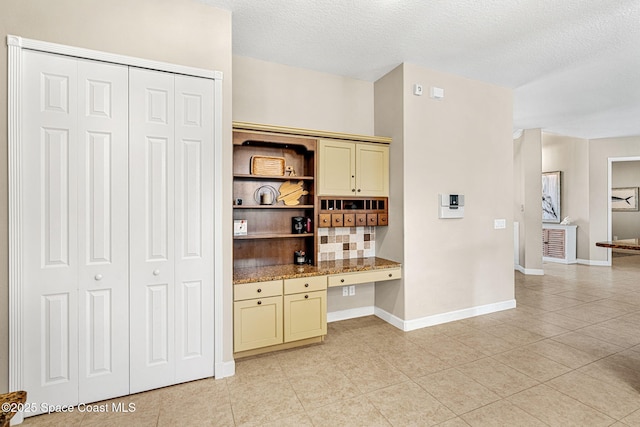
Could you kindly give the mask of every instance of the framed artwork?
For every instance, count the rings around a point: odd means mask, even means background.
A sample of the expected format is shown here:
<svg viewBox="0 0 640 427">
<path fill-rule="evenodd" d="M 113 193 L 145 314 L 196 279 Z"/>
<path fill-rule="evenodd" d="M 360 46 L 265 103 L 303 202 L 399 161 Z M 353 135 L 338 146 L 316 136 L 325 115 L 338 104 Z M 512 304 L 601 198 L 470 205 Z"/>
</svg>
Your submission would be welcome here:
<svg viewBox="0 0 640 427">
<path fill-rule="evenodd" d="M 553 172 L 546 172 L 542 174 L 542 221 L 552 223 L 560 223 L 561 219 L 561 171 L 555 171 Z"/>
<path fill-rule="evenodd" d="M 623 211 L 638 211 L 638 193 L 639 187 L 624 187 L 622 188 L 612 188 L 611 197 L 611 203 L 612 211 L 622 212 Z"/>
</svg>

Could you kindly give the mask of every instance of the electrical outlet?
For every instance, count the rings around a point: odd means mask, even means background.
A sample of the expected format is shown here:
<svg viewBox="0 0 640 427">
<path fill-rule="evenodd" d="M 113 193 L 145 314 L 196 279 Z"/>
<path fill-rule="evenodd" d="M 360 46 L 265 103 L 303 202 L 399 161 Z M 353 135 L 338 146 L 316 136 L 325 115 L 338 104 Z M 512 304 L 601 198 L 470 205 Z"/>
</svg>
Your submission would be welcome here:
<svg viewBox="0 0 640 427">
<path fill-rule="evenodd" d="M 355 294 L 355 285 L 352 285 L 348 287 L 349 289 L 349 296 L 354 296 Z"/>
<path fill-rule="evenodd" d="M 342 289 L 342 296 L 349 296 L 349 287 L 347 286 L 343 286 Z"/>
</svg>

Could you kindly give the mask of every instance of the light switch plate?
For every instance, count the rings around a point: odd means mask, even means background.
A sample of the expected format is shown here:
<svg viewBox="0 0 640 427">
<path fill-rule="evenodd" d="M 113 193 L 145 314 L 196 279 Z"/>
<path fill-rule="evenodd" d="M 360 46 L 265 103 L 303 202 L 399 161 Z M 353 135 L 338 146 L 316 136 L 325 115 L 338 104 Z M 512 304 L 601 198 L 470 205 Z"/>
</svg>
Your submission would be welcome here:
<svg viewBox="0 0 640 427">
<path fill-rule="evenodd" d="M 494 219 L 494 229 L 505 229 L 506 227 L 506 219 Z"/>
</svg>

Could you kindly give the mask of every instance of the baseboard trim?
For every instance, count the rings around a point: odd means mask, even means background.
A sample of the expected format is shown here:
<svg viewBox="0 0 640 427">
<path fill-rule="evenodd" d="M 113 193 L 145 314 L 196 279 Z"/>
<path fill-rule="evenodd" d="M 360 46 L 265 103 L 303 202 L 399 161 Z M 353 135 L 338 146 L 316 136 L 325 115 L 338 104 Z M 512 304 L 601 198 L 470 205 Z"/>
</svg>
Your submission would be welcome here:
<svg viewBox="0 0 640 427">
<path fill-rule="evenodd" d="M 373 306 L 366 306 L 364 307 L 360 307 L 349 309 L 331 312 L 327 313 L 327 323 L 355 318 L 367 316 L 376 314 Z"/>
<path fill-rule="evenodd" d="M 516 270 L 526 275 L 540 275 L 540 276 L 544 275 L 544 270 L 542 269 L 527 269 L 523 267 L 520 265 L 515 265 L 515 270 Z"/>
<path fill-rule="evenodd" d="M 407 321 L 401 319 L 379 308 L 375 307 L 375 315 L 396 327 L 406 332 L 426 327 L 477 316 L 515 308 L 517 303 L 514 299 L 506 301 L 449 312 Z"/>
<path fill-rule="evenodd" d="M 577 262 L 578 264 L 592 266 L 600 266 L 611 267 L 611 261 L 592 260 L 578 259 Z"/>
<path fill-rule="evenodd" d="M 235 362 L 236 361 L 232 360 L 227 362 L 217 363 L 215 367 L 215 379 L 220 379 L 233 376 L 235 375 Z"/>
</svg>

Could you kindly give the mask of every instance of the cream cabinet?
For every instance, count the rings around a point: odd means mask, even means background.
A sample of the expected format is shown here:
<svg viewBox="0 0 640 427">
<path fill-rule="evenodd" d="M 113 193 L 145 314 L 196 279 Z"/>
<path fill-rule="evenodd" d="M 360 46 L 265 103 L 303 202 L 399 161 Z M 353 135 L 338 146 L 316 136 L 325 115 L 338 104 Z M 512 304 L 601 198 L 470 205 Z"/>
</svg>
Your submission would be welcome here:
<svg viewBox="0 0 640 427">
<path fill-rule="evenodd" d="M 318 195 L 343 196 L 380 197 L 388 196 L 389 190 L 389 149 L 387 145 L 368 143 L 350 142 L 330 140 L 320 140 L 318 162 L 319 167 L 318 180 Z"/>
<path fill-rule="evenodd" d="M 327 276 L 316 276 L 312 277 L 269 281 L 234 285 L 234 353 L 243 352 L 326 335 L 327 331 L 326 320 L 326 302 Z"/>
<path fill-rule="evenodd" d="M 282 280 L 234 285 L 234 351 L 239 352 L 283 343 L 283 313 Z"/>
<path fill-rule="evenodd" d="M 327 294 L 326 290 L 327 286 L 327 276 L 318 276 L 316 277 L 289 279 L 284 281 L 285 288 L 284 305 L 284 342 L 290 342 L 318 336 L 326 335 L 327 331 L 327 312 L 326 308 Z"/>
</svg>

